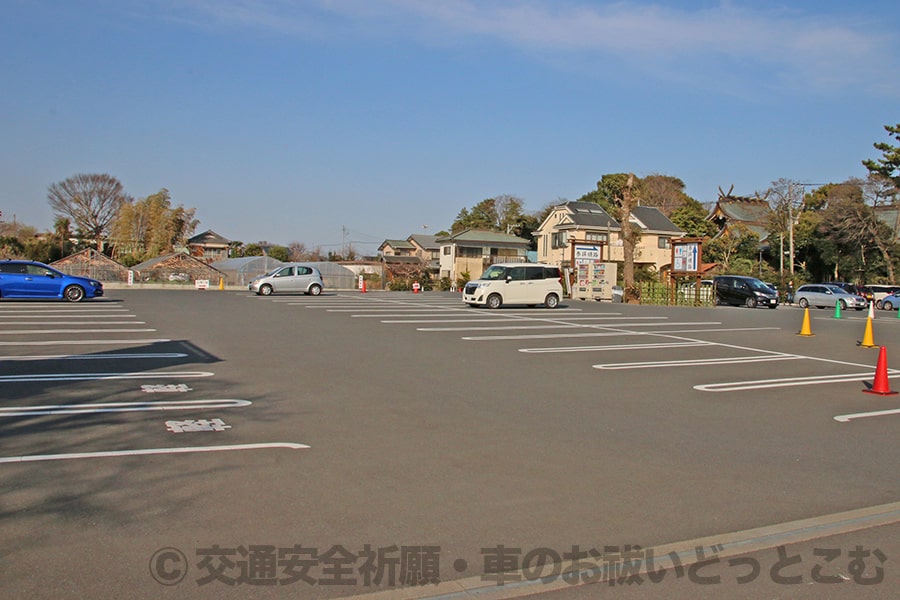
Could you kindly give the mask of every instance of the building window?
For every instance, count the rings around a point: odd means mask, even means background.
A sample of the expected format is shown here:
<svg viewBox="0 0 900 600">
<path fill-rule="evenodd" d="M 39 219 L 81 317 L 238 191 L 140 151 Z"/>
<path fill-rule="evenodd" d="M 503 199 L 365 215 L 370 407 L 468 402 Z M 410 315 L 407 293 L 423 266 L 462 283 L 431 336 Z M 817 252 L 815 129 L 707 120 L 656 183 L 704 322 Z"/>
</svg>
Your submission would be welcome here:
<svg viewBox="0 0 900 600">
<path fill-rule="evenodd" d="M 663 249 L 669 249 L 671 246 L 670 242 L 670 238 L 664 237 L 659 237 L 658 240 L 658 248 Z"/>
<path fill-rule="evenodd" d="M 587 232 L 585 236 L 586 241 L 590 242 L 603 243 L 608 242 L 608 234 L 606 233 Z"/>
<path fill-rule="evenodd" d="M 451 253 L 451 246 L 445 246 L 442 248 L 444 256 L 445 255 L 450 255 Z"/>
</svg>

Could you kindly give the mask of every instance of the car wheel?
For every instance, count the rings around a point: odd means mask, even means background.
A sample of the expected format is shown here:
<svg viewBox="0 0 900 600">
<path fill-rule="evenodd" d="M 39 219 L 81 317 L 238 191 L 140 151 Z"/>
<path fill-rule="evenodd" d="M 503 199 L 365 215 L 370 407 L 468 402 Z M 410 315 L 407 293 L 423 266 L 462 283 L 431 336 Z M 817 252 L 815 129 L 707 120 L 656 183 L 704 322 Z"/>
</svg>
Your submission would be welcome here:
<svg viewBox="0 0 900 600">
<path fill-rule="evenodd" d="M 881 299 L 875 302 L 875 306 L 877 309 L 881 309 L 883 308 Z"/>
<path fill-rule="evenodd" d="M 272 294 L 274 290 L 273 289 L 271 285 L 267 284 L 264 285 L 259 288 L 259 294 L 264 296 L 268 296 Z"/>
<path fill-rule="evenodd" d="M 845 301 L 843 300 L 839 300 L 838 302 L 842 311 L 847 309 L 847 305 Z"/>
<path fill-rule="evenodd" d="M 808 300 L 805 298 L 800 298 L 798 301 L 798 305 L 802 308 L 808 308 L 809 306 Z"/>
<path fill-rule="evenodd" d="M 748 297 L 745 302 L 745 306 L 749 308 L 755 308 L 757 305 L 757 299 L 754 297 Z"/>
<path fill-rule="evenodd" d="M 886 310 L 893 310 L 893 306 L 891 302 L 890 301 L 887 301 L 883 302 L 883 308 Z"/>
<path fill-rule="evenodd" d="M 322 291 L 322 287 L 318 284 L 314 284 L 309 288 L 308 293 L 309 295 L 316 296 L 320 295 Z"/>
<path fill-rule="evenodd" d="M 70 285 L 65 288 L 63 293 L 66 300 L 70 302 L 78 302 L 82 300 L 85 296 L 85 292 L 83 288 L 77 285 Z"/>
<path fill-rule="evenodd" d="M 544 304 L 547 308 L 551 309 L 555 309 L 559 304 L 559 297 L 555 294 L 552 293 L 547 295 L 545 299 Z"/>
<path fill-rule="evenodd" d="M 502 297 L 498 294 L 491 294 L 487 299 L 487 306 L 492 309 L 498 309 L 502 304 Z"/>
</svg>

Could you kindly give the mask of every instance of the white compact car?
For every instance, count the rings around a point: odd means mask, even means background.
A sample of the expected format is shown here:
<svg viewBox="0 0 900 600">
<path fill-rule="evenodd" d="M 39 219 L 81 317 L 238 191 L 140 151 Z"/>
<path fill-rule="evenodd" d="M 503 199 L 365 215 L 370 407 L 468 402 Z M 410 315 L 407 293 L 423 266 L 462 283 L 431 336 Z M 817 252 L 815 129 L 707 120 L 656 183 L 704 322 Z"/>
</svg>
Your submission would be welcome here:
<svg viewBox="0 0 900 600">
<path fill-rule="evenodd" d="M 504 305 L 521 305 L 534 306 L 542 304 L 548 308 L 556 308 L 563 296 L 562 277 L 559 267 L 532 263 L 501 263 L 490 266 L 478 280 L 468 282 L 464 287 L 463 302 L 472 307 L 484 305 L 494 309 Z"/>
<path fill-rule="evenodd" d="M 320 273 L 316 268 L 304 265 L 289 264 L 279 267 L 268 273 L 252 280 L 248 286 L 249 290 L 260 295 L 268 296 L 276 292 L 301 292 L 309 295 L 318 296 L 324 288 L 324 281 Z"/>
</svg>

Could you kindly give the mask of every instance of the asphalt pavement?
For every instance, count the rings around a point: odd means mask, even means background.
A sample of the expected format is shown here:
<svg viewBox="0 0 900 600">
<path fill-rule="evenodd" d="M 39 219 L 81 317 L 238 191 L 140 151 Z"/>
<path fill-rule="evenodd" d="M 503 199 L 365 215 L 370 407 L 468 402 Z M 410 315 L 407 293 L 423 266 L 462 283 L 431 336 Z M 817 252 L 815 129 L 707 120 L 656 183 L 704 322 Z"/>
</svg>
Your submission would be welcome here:
<svg viewBox="0 0 900 600">
<path fill-rule="evenodd" d="M 557 309 L 513 307 L 490 310 L 465 307 L 457 293 L 350 292 L 260 297 L 239 290 L 111 290 L 104 299 L 80 303 L 0 301 L 0 537 L 0 594 L 5 598 L 405 598 L 557 596 L 788 598 L 894 598 L 900 594 L 900 446 L 900 395 L 865 393 L 863 389 L 900 386 L 900 320 L 898 313 L 810 310 L 806 336 L 802 309 L 679 308 L 565 300 Z"/>
</svg>

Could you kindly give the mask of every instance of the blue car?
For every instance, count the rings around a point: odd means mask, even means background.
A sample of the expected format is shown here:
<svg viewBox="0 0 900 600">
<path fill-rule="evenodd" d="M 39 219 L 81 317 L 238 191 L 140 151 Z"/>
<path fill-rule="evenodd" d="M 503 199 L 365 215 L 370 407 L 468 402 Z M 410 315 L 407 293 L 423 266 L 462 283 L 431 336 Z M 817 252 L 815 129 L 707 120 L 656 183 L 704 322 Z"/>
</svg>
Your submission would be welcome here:
<svg viewBox="0 0 900 600">
<path fill-rule="evenodd" d="M 8 260 L 0 260 L 0 298 L 51 298 L 64 299 L 70 302 L 78 302 L 85 298 L 95 298 L 103 295 L 103 284 L 96 280 L 68 275 L 39 262 L 22 260 Z"/>
</svg>

